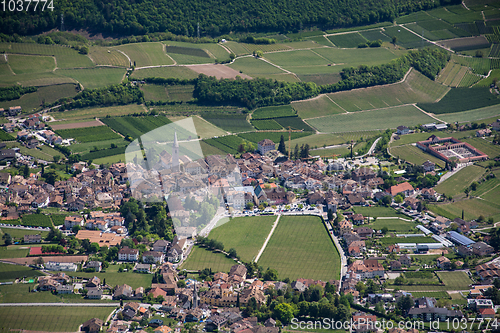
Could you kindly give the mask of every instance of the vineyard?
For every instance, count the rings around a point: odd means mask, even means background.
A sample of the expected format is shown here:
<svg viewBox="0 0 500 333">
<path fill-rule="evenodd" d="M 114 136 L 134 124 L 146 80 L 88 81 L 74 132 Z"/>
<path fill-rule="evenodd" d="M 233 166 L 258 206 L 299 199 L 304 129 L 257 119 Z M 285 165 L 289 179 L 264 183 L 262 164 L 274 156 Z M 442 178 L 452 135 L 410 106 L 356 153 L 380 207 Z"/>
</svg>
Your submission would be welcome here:
<svg viewBox="0 0 500 333">
<path fill-rule="evenodd" d="M 327 37 L 330 41 L 338 47 L 343 48 L 356 48 L 359 44 L 363 44 L 367 42 L 367 40 L 357 32 L 352 33 L 336 35 L 332 35 Z"/>
<path fill-rule="evenodd" d="M 94 160 L 100 158 L 111 156 L 115 155 L 124 154 L 126 150 L 126 146 L 123 147 L 109 148 L 91 152 L 86 154 L 82 156 L 82 160 Z"/>
<path fill-rule="evenodd" d="M 251 142 L 257 143 L 265 139 L 270 139 L 275 143 L 279 143 L 282 135 L 287 142 L 288 140 L 288 132 L 262 132 L 242 133 L 238 135 L 238 136 Z M 308 136 L 312 134 L 311 132 L 291 132 L 291 138 L 292 140 Z"/>
<path fill-rule="evenodd" d="M 204 119 L 218 127 L 219 127 L 227 131 L 235 132 L 250 131 L 255 130 L 246 119 L 246 114 L 234 114 L 222 113 L 210 112 L 206 112 L 201 114 Z"/>
<path fill-rule="evenodd" d="M 302 119 L 297 116 L 293 117 L 276 118 L 275 120 L 277 123 L 286 128 L 291 127 L 292 130 L 314 131 L 310 126 L 305 123 Z"/>
<path fill-rule="evenodd" d="M 426 111 L 437 114 L 449 113 L 463 111 L 475 109 L 491 105 L 500 104 L 500 98 L 497 97 L 490 93 L 488 88 L 456 88 L 450 90 L 443 99 L 436 103 L 420 103 L 417 105 Z"/>
<path fill-rule="evenodd" d="M 27 214 L 22 217 L 22 220 L 21 225 L 28 226 L 52 227 L 52 222 L 50 218 L 48 216 L 41 214 Z"/>
<path fill-rule="evenodd" d="M 252 119 L 272 119 L 286 117 L 291 117 L 296 116 L 296 113 L 291 106 L 292 105 L 286 105 L 282 106 L 278 106 L 266 107 L 260 108 L 254 111 L 252 115 Z"/>
<path fill-rule="evenodd" d="M 254 127 L 258 130 L 281 130 L 283 127 L 274 120 L 273 119 L 255 120 L 252 119 L 251 122 Z"/>
<path fill-rule="evenodd" d="M 0 129 L 0 141 L 11 141 L 15 140 L 15 138 L 11 136 L 11 135 Z"/>
<path fill-rule="evenodd" d="M 58 134 L 65 139 L 69 138 L 73 138 L 77 141 L 81 143 L 108 140 L 115 139 L 119 139 L 121 136 L 113 132 L 110 128 L 100 126 L 98 127 L 87 127 L 70 129 L 66 129 L 56 130 L 57 135 Z"/>
<path fill-rule="evenodd" d="M 490 57 L 500 57 L 500 44 L 496 43 L 498 44 L 493 44 L 493 45 L 490 51 L 489 56 Z"/>
<path fill-rule="evenodd" d="M 237 136 L 231 135 L 229 136 L 222 137 L 215 139 L 208 139 L 203 141 L 227 153 L 236 154 L 240 151 L 238 149 L 240 146 L 244 141 L 243 139 Z"/>
<path fill-rule="evenodd" d="M 167 53 L 171 53 L 187 55 L 201 57 L 210 58 L 208 54 L 203 50 L 198 48 L 185 47 L 179 46 L 173 46 L 167 45 L 166 48 Z"/>
<path fill-rule="evenodd" d="M 487 75 L 490 69 L 491 68 L 495 68 L 494 65 L 496 64 L 490 64 L 490 59 L 486 58 L 468 57 L 459 56 L 455 55 L 452 55 L 452 60 L 456 61 L 458 63 L 463 66 L 469 67 L 475 74 L 486 75 Z"/>
<path fill-rule="evenodd" d="M 472 73 L 469 69 L 463 77 L 458 87 L 470 87 L 478 82 L 483 78 L 473 73 Z"/>
<path fill-rule="evenodd" d="M 143 116 L 139 117 L 129 116 L 122 117 L 116 117 L 104 118 L 100 120 L 117 132 L 125 136 L 129 136 L 135 139 L 143 134 L 162 126 L 171 123 L 169 119 L 163 116 Z"/>
</svg>

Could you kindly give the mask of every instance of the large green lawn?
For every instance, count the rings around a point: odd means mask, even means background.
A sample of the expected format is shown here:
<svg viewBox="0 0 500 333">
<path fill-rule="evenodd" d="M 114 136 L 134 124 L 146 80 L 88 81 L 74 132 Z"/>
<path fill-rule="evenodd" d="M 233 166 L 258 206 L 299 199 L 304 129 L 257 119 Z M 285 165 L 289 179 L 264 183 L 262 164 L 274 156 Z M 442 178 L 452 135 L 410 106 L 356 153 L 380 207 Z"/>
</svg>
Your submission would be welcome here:
<svg viewBox="0 0 500 333">
<path fill-rule="evenodd" d="M 222 242 L 226 251 L 232 248 L 236 249 L 237 253 L 243 262 L 249 262 L 255 259 L 255 257 L 262 246 L 272 227 L 277 217 L 275 216 L 256 216 L 254 217 L 243 217 L 235 218 L 224 224 L 212 230 L 208 237 Z"/>
<path fill-rule="evenodd" d="M 9 333 L 11 329 L 16 330 L 22 329 L 34 331 L 55 332 L 73 332 L 77 331 L 78 327 L 86 321 L 95 317 L 99 318 L 105 321 L 114 308 L 112 307 L 10 307 L 4 308 L 0 312 L 0 333 Z"/>
<path fill-rule="evenodd" d="M 339 254 L 328 234 L 320 218 L 315 216 L 282 216 L 271 238 L 258 262 L 259 266 L 262 266 L 265 270 L 269 267 L 278 271 L 278 278 L 282 279 L 287 277 L 291 279 L 304 278 L 320 279 L 326 281 L 333 279 L 338 280 L 340 275 L 340 259 Z"/>
<path fill-rule="evenodd" d="M 460 193 L 474 181 L 484 174 L 485 170 L 478 166 L 473 165 L 465 168 L 461 170 L 435 187 L 435 191 L 439 193 L 443 193 L 449 196 L 454 196 Z"/>
<path fill-rule="evenodd" d="M 404 232 L 404 233 L 408 232 L 419 231 L 414 227 L 418 224 L 398 219 L 377 219 L 376 221 L 364 226 L 368 226 L 376 230 L 380 230 L 385 227 L 387 227 L 389 231 L 400 232 L 400 233 Z"/>
<path fill-rule="evenodd" d="M 207 268 L 211 268 L 213 272 L 228 272 L 232 266 L 236 264 L 236 262 L 225 255 L 221 253 L 215 253 L 210 250 L 196 246 L 194 246 L 186 261 L 181 265 L 180 269 L 193 270 L 201 270 Z"/>
</svg>

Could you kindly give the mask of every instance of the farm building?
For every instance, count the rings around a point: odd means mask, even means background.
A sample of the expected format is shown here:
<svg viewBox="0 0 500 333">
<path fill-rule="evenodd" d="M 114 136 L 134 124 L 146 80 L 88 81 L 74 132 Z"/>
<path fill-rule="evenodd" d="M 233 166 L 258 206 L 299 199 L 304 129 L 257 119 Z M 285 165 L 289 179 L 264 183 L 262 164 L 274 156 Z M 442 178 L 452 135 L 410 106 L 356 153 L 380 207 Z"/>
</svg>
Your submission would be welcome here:
<svg viewBox="0 0 500 333">
<path fill-rule="evenodd" d="M 455 231 L 451 231 L 447 233 L 447 238 L 454 242 L 459 244 L 462 245 L 467 246 L 475 243 L 475 242 L 465 236 L 460 234 Z"/>
<path fill-rule="evenodd" d="M 437 157 L 445 161 L 449 161 L 453 157 L 457 158 L 460 163 L 482 160 L 486 160 L 489 156 L 467 143 L 452 137 L 441 138 L 433 135 L 426 140 L 417 142 L 417 147 L 428 153 Z"/>
</svg>

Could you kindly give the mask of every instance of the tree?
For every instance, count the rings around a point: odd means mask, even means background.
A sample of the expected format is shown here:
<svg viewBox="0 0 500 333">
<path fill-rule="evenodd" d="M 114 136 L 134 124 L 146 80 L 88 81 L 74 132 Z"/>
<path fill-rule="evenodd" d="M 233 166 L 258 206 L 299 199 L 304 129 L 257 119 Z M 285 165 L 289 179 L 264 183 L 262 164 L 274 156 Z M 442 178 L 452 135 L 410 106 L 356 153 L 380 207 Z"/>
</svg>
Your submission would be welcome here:
<svg viewBox="0 0 500 333">
<path fill-rule="evenodd" d="M 392 43 L 395 47 L 397 42 L 397 37 L 395 36 L 393 36 L 392 39 Z"/>
<path fill-rule="evenodd" d="M 274 312 L 277 319 L 279 319 L 282 323 L 287 324 L 291 321 L 294 316 L 294 313 L 293 308 L 290 304 L 286 303 L 281 303 L 274 308 Z"/>
<path fill-rule="evenodd" d="M 26 165 L 24 165 L 23 172 L 23 176 L 24 178 L 28 178 L 30 174 L 30 172 L 29 167 Z"/>
<path fill-rule="evenodd" d="M 178 288 L 185 288 L 186 284 L 187 283 L 183 280 L 178 280 L 177 283 Z"/>
<path fill-rule="evenodd" d="M 401 204 L 403 201 L 403 197 L 399 194 L 397 195 L 396 195 L 394 199 L 395 203 Z"/>
<path fill-rule="evenodd" d="M 98 243 L 94 242 L 90 244 L 89 251 L 92 253 L 96 253 L 98 252 L 100 248 Z"/>
<path fill-rule="evenodd" d="M 264 274 L 263 277 L 265 281 L 277 281 L 278 279 L 278 273 L 276 270 L 269 268 L 268 268 Z"/>
<path fill-rule="evenodd" d="M 388 228 L 389 227 L 385 226 L 381 229 L 381 231 L 384 235 L 387 234 L 388 230 Z"/>
<path fill-rule="evenodd" d="M 44 264 L 44 260 L 43 257 L 38 257 L 38 258 L 34 260 L 34 263 L 37 265 L 42 265 Z"/>
<path fill-rule="evenodd" d="M 330 208 L 328 211 L 327 217 L 329 221 L 332 221 L 333 219 L 333 212 Z"/>
<path fill-rule="evenodd" d="M 235 249 L 234 248 L 230 248 L 228 252 L 229 257 L 236 258 L 237 258 L 237 253 Z"/>
<path fill-rule="evenodd" d="M 406 315 L 410 309 L 414 306 L 414 302 L 411 296 L 409 295 L 405 296 L 404 296 L 399 299 L 396 306 L 400 310 Z"/>
<path fill-rule="evenodd" d="M 246 205 L 246 209 L 249 210 L 253 210 L 254 204 L 252 202 L 248 202 Z"/>
<path fill-rule="evenodd" d="M 284 139 L 284 137 L 285 136 L 281 135 L 280 142 L 279 141 L 278 151 L 282 153 L 282 154 L 286 154 L 287 153 L 286 151 L 286 147 Z"/>
<path fill-rule="evenodd" d="M 10 234 L 9 233 L 5 233 L 2 237 L 3 241 L 4 239 L 5 246 L 11 245 L 12 243 L 12 238 Z"/>
</svg>

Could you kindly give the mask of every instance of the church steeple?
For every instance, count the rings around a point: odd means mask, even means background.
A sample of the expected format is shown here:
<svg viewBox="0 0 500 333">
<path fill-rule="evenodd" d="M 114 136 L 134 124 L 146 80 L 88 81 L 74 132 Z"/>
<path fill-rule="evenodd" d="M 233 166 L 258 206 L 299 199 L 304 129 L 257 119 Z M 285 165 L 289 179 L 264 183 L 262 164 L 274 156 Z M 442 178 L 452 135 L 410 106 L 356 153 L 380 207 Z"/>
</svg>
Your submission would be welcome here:
<svg viewBox="0 0 500 333">
<path fill-rule="evenodd" d="M 194 283 L 193 299 L 193 303 L 192 308 L 194 309 L 198 307 L 198 296 L 196 286 L 196 280 Z"/>
<path fill-rule="evenodd" d="M 174 139 L 172 153 L 172 167 L 173 171 L 179 171 L 179 146 L 177 138 L 177 134 L 175 130 L 174 135 Z"/>
</svg>

